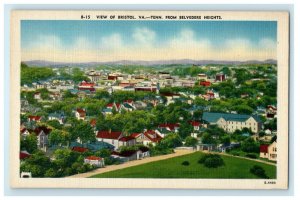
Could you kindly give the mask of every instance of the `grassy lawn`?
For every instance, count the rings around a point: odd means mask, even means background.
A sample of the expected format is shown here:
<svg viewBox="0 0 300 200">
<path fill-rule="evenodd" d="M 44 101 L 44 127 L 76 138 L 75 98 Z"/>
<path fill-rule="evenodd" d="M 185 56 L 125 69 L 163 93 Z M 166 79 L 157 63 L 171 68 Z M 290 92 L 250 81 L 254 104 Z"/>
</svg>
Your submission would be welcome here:
<svg viewBox="0 0 300 200">
<path fill-rule="evenodd" d="M 253 179 L 257 179 L 259 178 L 250 173 L 250 169 L 253 165 L 257 165 L 262 167 L 266 170 L 266 175 L 272 178 L 276 178 L 276 166 L 266 164 L 234 157 L 222 156 L 225 166 L 220 167 L 216 168 L 207 168 L 197 162 L 203 153 L 199 152 L 194 153 L 182 156 L 159 161 L 156 161 L 149 163 L 127 168 L 104 173 L 92 176 L 91 178 L 217 178 L 238 179 L 242 179 L 246 178 Z M 188 166 L 183 166 L 181 163 L 184 161 L 189 161 L 190 165 Z"/>
</svg>

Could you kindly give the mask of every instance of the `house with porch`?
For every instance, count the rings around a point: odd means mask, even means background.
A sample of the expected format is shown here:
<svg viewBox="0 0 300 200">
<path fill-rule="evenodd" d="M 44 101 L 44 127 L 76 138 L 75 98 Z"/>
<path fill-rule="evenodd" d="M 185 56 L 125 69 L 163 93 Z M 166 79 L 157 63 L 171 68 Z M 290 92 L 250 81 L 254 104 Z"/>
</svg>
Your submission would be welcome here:
<svg viewBox="0 0 300 200">
<path fill-rule="evenodd" d="M 148 146 L 149 146 L 149 144 L 155 145 L 162 140 L 162 136 L 157 132 L 153 130 L 145 130 L 144 132 L 140 133 L 132 133 L 131 136 L 132 137 L 136 139 L 136 143 L 138 144 L 142 144 Z"/>
</svg>

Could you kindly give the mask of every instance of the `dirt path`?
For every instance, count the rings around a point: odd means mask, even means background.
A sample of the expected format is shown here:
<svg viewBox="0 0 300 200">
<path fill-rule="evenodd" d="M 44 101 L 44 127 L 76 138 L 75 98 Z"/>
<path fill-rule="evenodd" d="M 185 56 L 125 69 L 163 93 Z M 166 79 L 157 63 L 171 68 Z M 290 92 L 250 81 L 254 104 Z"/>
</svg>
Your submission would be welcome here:
<svg viewBox="0 0 300 200">
<path fill-rule="evenodd" d="M 86 178 L 94 175 L 103 173 L 120 169 L 122 169 L 126 168 L 143 164 L 156 161 L 163 160 L 167 159 L 184 155 L 193 153 L 196 151 L 190 150 L 175 150 L 175 153 L 166 155 L 151 157 L 145 158 L 141 160 L 137 160 L 131 161 L 118 165 L 111 165 L 107 166 L 104 168 L 99 168 L 95 170 L 88 172 L 74 175 L 67 177 L 70 178 Z"/>
<path fill-rule="evenodd" d="M 274 163 L 262 160 L 257 159 L 253 159 L 245 157 L 238 156 L 234 156 L 230 154 L 222 153 L 218 153 L 218 154 L 230 157 L 241 158 L 242 159 L 254 161 L 262 163 L 276 166 L 276 163 Z"/>
</svg>

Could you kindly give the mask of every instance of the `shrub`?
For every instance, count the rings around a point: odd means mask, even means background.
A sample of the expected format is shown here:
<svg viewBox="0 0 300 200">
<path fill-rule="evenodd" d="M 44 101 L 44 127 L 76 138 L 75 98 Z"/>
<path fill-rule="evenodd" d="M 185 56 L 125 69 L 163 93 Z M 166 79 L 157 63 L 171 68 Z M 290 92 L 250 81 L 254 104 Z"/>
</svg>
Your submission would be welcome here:
<svg viewBox="0 0 300 200">
<path fill-rule="evenodd" d="M 265 170 L 260 166 L 255 165 L 250 169 L 250 173 L 251 173 L 261 178 L 263 178 L 268 179 L 269 177 L 265 174 Z"/>
<path fill-rule="evenodd" d="M 256 159 L 257 157 L 257 155 L 252 153 L 248 153 L 250 154 L 246 154 L 246 157 Z"/>
<path fill-rule="evenodd" d="M 216 154 L 206 154 L 202 156 L 198 161 L 199 164 L 204 164 L 205 167 L 211 168 L 215 168 L 225 165 L 223 160 L 220 155 Z"/>
<path fill-rule="evenodd" d="M 240 152 L 236 151 L 230 151 L 230 153 L 234 156 L 240 156 Z"/>
<path fill-rule="evenodd" d="M 187 166 L 188 166 L 190 165 L 189 161 L 184 161 L 183 160 L 182 165 Z"/>
</svg>

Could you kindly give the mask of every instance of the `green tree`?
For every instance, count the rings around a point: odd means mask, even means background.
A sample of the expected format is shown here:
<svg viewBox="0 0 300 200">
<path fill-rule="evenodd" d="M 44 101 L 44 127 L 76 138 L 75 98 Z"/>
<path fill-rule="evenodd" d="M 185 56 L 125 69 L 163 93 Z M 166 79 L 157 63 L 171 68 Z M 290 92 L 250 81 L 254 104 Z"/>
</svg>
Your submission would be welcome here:
<svg viewBox="0 0 300 200">
<path fill-rule="evenodd" d="M 24 150 L 28 151 L 29 153 L 33 153 L 38 149 L 37 146 L 37 136 L 35 134 L 31 134 L 25 137 L 26 138 L 21 138 L 21 149 Z"/>
<path fill-rule="evenodd" d="M 70 131 L 70 134 L 71 140 L 75 140 L 78 138 L 80 139 L 82 143 L 84 143 L 94 141 L 96 140 L 95 134 L 93 129 L 88 122 L 87 122 L 80 120 L 76 120 L 76 123 L 72 125 L 72 127 Z"/>
<path fill-rule="evenodd" d="M 95 156 L 98 156 L 104 158 L 109 157 L 111 154 L 110 150 L 106 149 L 102 149 L 100 150 L 96 152 L 95 151 Z"/>
<path fill-rule="evenodd" d="M 69 149 L 57 149 L 53 154 L 55 160 L 53 161 L 56 167 L 57 171 L 59 171 L 61 172 L 63 176 L 68 175 L 70 175 L 70 171 L 68 169 L 73 163 L 77 162 L 78 156 L 79 158 L 79 153 L 73 151 Z M 84 162 L 81 162 L 81 166 L 83 163 Z"/>
<path fill-rule="evenodd" d="M 52 165 L 49 158 L 42 152 L 40 151 L 38 151 L 34 153 L 22 163 L 20 167 L 20 171 L 29 172 L 31 172 L 33 177 L 44 177 L 47 170 L 52 167 Z"/>
<path fill-rule="evenodd" d="M 63 126 L 57 121 L 59 120 L 51 120 L 47 121 L 47 124 L 52 127 L 56 129 L 57 129 L 61 130 Z"/>
<path fill-rule="evenodd" d="M 171 133 L 166 136 L 160 141 L 159 145 L 162 146 L 166 148 L 175 148 L 179 146 L 182 146 L 182 140 L 179 135 L 180 134 L 175 133 Z"/>
<path fill-rule="evenodd" d="M 31 85 L 34 81 L 35 82 L 42 80 L 46 80 L 56 75 L 55 74 L 51 68 L 43 67 L 30 67 L 26 65 L 26 64 L 22 62 L 21 65 L 21 85 L 27 84 Z"/>
<path fill-rule="evenodd" d="M 215 144 L 218 142 L 210 135 L 212 134 L 210 134 L 206 132 L 205 131 L 202 135 L 201 140 L 203 144 Z"/>
<path fill-rule="evenodd" d="M 187 138 L 186 136 L 185 142 L 185 146 L 190 146 L 194 147 L 198 144 L 198 140 L 196 138 L 189 136 Z"/>
<path fill-rule="evenodd" d="M 48 99 L 51 97 L 49 96 L 50 92 L 45 88 L 41 88 L 41 89 L 36 90 L 41 93 L 41 98 L 44 99 Z"/>
<path fill-rule="evenodd" d="M 87 76 L 85 76 L 83 71 L 80 70 L 80 68 L 73 68 L 72 71 L 72 80 L 77 83 L 82 81 L 85 80 L 87 81 L 88 80 Z"/>
<path fill-rule="evenodd" d="M 64 145 L 68 144 L 69 139 L 70 140 L 69 136 L 70 137 L 69 133 L 65 131 L 55 129 L 53 130 L 52 130 L 49 136 L 49 143 L 52 145 Z"/>
<path fill-rule="evenodd" d="M 102 99 L 109 98 L 110 97 L 109 93 L 105 90 L 97 90 L 94 96 L 94 98 L 98 99 Z"/>
<path fill-rule="evenodd" d="M 63 97 L 64 99 L 68 98 L 72 98 L 77 97 L 74 93 L 73 95 L 69 90 L 67 90 L 63 92 Z"/>
<path fill-rule="evenodd" d="M 253 138 L 249 138 L 247 139 L 241 143 L 241 147 L 242 151 L 249 153 L 259 153 L 259 143 L 254 141 L 254 139 Z"/>
<path fill-rule="evenodd" d="M 181 138 L 184 139 L 189 136 L 190 136 L 193 131 L 193 126 L 190 124 L 186 122 L 184 122 L 180 124 L 180 127 L 178 132 Z"/>
</svg>

